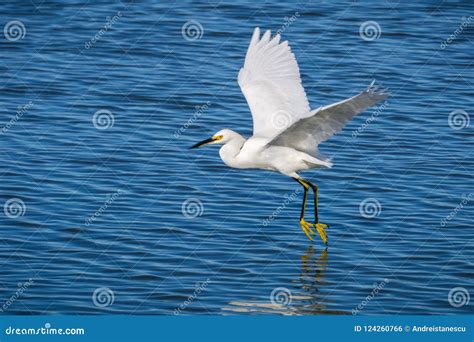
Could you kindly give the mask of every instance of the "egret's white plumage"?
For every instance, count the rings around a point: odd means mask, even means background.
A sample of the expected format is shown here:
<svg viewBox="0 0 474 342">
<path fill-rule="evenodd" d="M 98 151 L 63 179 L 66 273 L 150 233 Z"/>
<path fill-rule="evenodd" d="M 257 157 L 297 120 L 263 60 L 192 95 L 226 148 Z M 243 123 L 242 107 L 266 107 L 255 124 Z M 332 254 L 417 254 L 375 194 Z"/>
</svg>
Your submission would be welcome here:
<svg viewBox="0 0 474 342">
<path fill-rule="evenodd" d="M 238 82 L 250 108 L 253 120 L 253 136 L 247 139 L 230 129 L 223 129 L 210 138 L 193 146 L 197 147 L 208 144 L 221 144 L 220 156 L 226 165 L 235 168 L 254 168 L 276 171 L 294 178 L 305 187 L 305 198 L 300 222 L 308 238 L 312 229 L 302 225 L 312 225 L 304 221 L 304 210 L 308 188 L 312 187 L 317 192 L 316 186 L 302 179 L 296 172 L 319 167 L 332 167 L 332 162 L 318 156 L 317 149 L 318 145 L 340 131 L 354 116 L 386 98 L 389 93 L 374 86 L 374 82 L 366 89 L 357 95 L 337 103 L 311 110 L 305 91 L 302 85 L 297 61 L 289 46 L 287 41 L 281 42 L 279 34 L 272 38 L 271 31 L 266 31 L 261 37 L 259 28 L 256 28 L 250 42 L 243 67 L 238 74 Z M 317 222 L 317 205 L 315 226 L 323 239 L 326 243 L 325 233 L 320 232 L 326 226 Z"/>
<path fill-rule="evenodd" d="M 250 108 L 253 119 L 253 136 L 272 138 L 278 133 L 284 130 L 286 125 L 278 125 L 277 119 L 280 114 L 282 121 L 295 122 L 310 114 L 310 106 L 305 92 L 301 82 L 298 65 L 294 55 L 291 51 L 287 41 L 280 43 L 280 35 L 278 34 L 270 41 L 270 31 L 266 32 L 260 40 L 260 31 L 257 27 L 253 34 L 246 56 L 244 66 L 240 71 L 238 77 L 238 82 Z"/>
</svg>

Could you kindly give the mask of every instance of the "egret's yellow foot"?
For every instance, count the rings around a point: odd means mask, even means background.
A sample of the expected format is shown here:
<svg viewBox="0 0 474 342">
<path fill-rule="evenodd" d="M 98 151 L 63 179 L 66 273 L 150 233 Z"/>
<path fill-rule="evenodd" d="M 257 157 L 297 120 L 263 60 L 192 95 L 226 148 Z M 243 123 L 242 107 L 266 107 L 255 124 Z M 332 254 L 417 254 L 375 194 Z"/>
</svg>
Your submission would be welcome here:
<svg viewBox="0 0 474 342">
<path fill-rule="evenodd" d="M 320 237 L 325 244 L 327 244 L 327 234 L 325 230 L 326 229 L 328 228 L 328 225 L 321 223 L 317 223 L 314 225 L 316 229 L 319 234 Z"/>
<path fill-rule="evenodd" d="M 315 226 L 311 223 L 303 220 L 300 220 L 300 224 L 301 228 L 308 238 L 309 240 L 313 241 L 313 239 L 310 234 L 315 235 L 315 233 L 312 227 Z"/>
</svg>

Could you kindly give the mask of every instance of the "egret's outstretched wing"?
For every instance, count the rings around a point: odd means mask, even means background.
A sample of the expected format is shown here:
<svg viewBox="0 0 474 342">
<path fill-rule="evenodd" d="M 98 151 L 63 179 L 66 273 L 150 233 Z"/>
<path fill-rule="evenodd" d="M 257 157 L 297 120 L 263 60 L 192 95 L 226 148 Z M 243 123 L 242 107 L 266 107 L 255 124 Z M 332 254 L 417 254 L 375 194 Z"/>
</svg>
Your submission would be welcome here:
<svg viewBox="0 0 474 342">
<path fill-rule="evenodd" d="M 272 138 L 289 127 L 298 120 L 310 114 L 310 107 L 304 90 L 302 86 L 297 62 L 289 46 L 287 41 L 280 43 L 280 34 L 271 39 L 271 32 L 267 30 L 260 39 L 260 31 L 257 27 L 253 34 L 246 56 L 244 66 L 240 71 L 238 77 L 238 82 L 250 108 L 253 119 L 253 135 L 256 136 Z"/>
<path fill-rule="evenodd" d="M 337 103 L 319 108 L 311 112 L 311 116 L 300 120 L 269 142 L 270 145 L 287 146 L 313 155 L 316 153 L 317 145 L 321 142 L 326 140 L 341 130 L 354 116 L 381 101 L 385 100 L 389 94 L 386 90 L 380 90 L 373 82 L 366 90 L 355 96 Z"/>
</svg>

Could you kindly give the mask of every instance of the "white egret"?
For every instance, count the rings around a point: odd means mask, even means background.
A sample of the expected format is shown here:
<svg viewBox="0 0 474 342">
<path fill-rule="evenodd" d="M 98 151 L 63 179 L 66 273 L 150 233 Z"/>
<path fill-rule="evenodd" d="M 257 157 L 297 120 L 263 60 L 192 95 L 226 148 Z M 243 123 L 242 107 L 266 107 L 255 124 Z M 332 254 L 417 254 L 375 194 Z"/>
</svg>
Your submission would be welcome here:
<svg viewBox="0 0 474 342">
<path fill-rule="evenodd" d="M 294 179 L 305 188 L 300 218 L 300 227 L 311 241 L 315 228 L 324 243 L 327 244 L 326 224 L 320 223 L 318 213 L 318 187 L 302 177 L 297 172 L 317 168 L 330 168 L 332 163 L 318 154 L 317 145 L 340 131 L 354 116 L 386 98 L 389 93 L 374 86 L 374 82 L 362 92 L 348 99 L 312 110 L 301 82 L 297 61 L 286 41 L 280 43 L 279 33 L 271 39 L 271 31 L 266 31 L 260 38 L 260 30 L 256 27 L 250 42 L 243 67 L 238 74 L 238 83 L 249 105 L 253 120 L 253 136 L 247 139 L 230 129 L 222 129 L 210 138 L 195 144 L 192 148 L 213 144 L 223 145 L 219 152 L 221 158 L 228 167 L 243 169 L 253 168 L 276 171 Z M 311 187 L 314 194 L 314 223 L 304 220 L 308 191 Z"/>
</svg>

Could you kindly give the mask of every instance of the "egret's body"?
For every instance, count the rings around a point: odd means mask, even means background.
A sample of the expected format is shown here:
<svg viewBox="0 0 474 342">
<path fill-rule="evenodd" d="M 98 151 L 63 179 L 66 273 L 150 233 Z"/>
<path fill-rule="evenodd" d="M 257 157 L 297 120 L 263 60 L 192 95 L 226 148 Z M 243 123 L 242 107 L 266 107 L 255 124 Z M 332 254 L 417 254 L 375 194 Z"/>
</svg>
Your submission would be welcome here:
<svg viewBox="0 0 474 342">
<path fill-rule="evenodd" d="M 332 166 L 331 162 L 319 156 L 317 152 L 318 144 L 340 131 L 354 116 L 387 97 L 388 93 L 380 90 L 372 84 L 364 91 L 353 97 L 334 104 L 310 110 L 309 103 L 302 85 L 296 60 L 286 41 L 280 44 L 280 34 L 271 39 L 269 30 L 260 39 L 260 30 L 256 27 L 247 52 L 244 67 L 239 71 L 238 82 L 250 108 L 253 119 L 253 136 L 247 139 L 230 129 L 223 129 L 210 138 L 192 146 L 197 147 L 209 144 L 221 144 L 219 155 L 226 165 L 233 168 L 246 169 L 252 168 L 276 171 L 293 178 L 304 187 L 304 197 L 300 220 L 301 227 L 310 240 L 315 233 L 312 228 L 316 228 L 322 240 L 327 244 L 326 225 L 319 222 L 317 200 L 317 186 L 301 178 L 298 172 L 315 168 L 328 168 Z M 315 224 L 305 221 L 304 216 L 309 187 L 314 191 L 315 211 Z"/>
<path fill-rule="evenodd" d="M 219 152 L 221 158 L 227 166 L 234 168 L 247 169 L 251 168 L 262 169 L 280 172 L 291 177 L 298 177 L 296 172 L 309 169 L 316 167 L 330 167 L 331 163 L 314 157 L 290 147 L 280 146 L 268 146 L 268 139 L 259 137 L 251 137 L 247 140 L 239 134 L 226 128 L 215 135 L 232 136 L 236 136 L 232 140 L 222 146 Z"/>
</svg>

